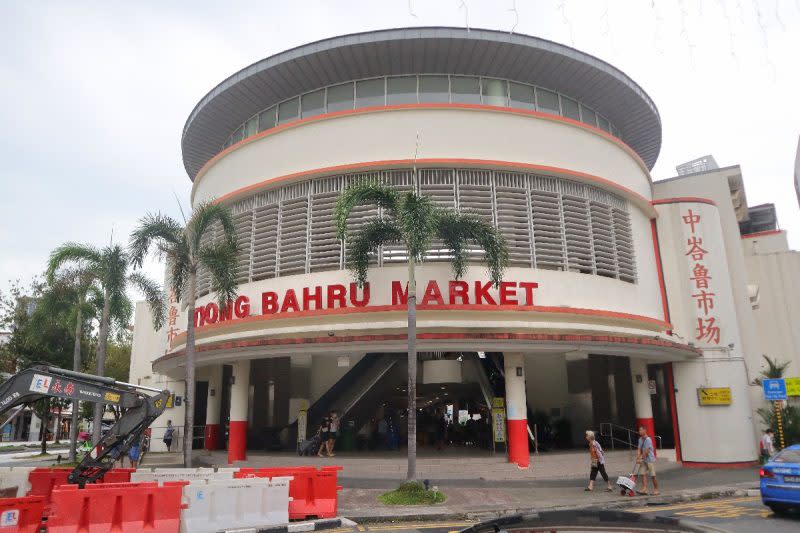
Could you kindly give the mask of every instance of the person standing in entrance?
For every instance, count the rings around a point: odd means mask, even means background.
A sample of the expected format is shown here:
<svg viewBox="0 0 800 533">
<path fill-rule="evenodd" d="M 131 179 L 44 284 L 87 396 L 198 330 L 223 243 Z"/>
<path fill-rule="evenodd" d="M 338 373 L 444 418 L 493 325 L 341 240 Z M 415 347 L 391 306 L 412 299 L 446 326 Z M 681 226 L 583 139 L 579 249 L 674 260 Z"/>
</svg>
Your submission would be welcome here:
<svg viewBox="0 0 800 533">
<path fill-rule="evenodd" d="M 336 439 L 338 436 L 340 421 L 337 411 L 333 410 L 330 414 L 330 427 L 328 436 L 327 445 L 327 449 L 328 457 L 334 457 L 335 455 L 333 451 Z"/>
<path fill-rule="evenodd" d="M 774 445 L 774 433 L 771 428 L 767 428 L 764 433 L 764 434 L 760 440 L 760 454 L 761 464 L 765 464 L 775 452 Z"/>
<path fill-rule="evenodd" d="M 594 485 L 598 472 L 600 473 L 603 479 L 607 484 L 606 492 L 613 491 L 610 479 L 605 470 L 604 457 L 602 447 L 596 439 L 594 431 L 586 431 L 585 434 L 586 441 L 588 441 L 591 464 L 590 477 L 588 485 L 585 491 L 593 491 Z"/>
<path fill-rule="evenodd" d="M 324 417 L 321 424 L 319 432 L 321 441 L 320 447 L 318 451 L 318 457 L 324 457 L 323 452 L 327 452 L 327 443 L 329 438 L 330 432 L 330 426 L 331 422 L 330 415 Z"/>
<path fill-rule="evenodd" d="M 637 451 L 637 463 L 640 467 L 645 469 L 644 473 L 640 473 L 643 483 L 644 493 L 649 494 L 647 477 L 650 476 L 653 486 L 653 495 L 659 495 L 658 483 L 656 478 L 655 459 L 655 455 L 652 438 L 647 435 L 646 427 L 640 425 L 639 430 L 639 435 Z"/>
<path fill-rule="evenodd" d="M 163 441 L 167 447 L 168 452 L 170 452 L 174 434 L 174 428 L 172 425 L 172 421 L 168 420 L 166 429 L 163 437 Z"/>
</svg>

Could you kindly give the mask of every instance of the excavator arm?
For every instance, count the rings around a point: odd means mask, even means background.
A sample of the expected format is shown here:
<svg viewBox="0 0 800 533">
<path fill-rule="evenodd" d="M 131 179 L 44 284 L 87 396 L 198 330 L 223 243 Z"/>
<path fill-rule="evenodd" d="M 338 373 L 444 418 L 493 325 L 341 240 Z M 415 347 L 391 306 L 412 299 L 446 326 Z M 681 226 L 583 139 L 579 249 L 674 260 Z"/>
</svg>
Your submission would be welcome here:
<svg viewBox="0 0 800 533">
<path fill-rule="evenodd" d="M 19 372 L 0 385 L 0 416 L 15 407 L 49 397 L 112 405 L 120 408 L 122 414 L 115 424 L 73 470 L 68 477 L 69 482 L 82 486 L 102 478 L 118 458 L 126 454 L 133 443 L 137 441 L 148 426 L 164 411 L 170 392 L 119 382 L 111 378 L 91 375 L 48 366 L 34 366 Z M 148 391 L 155 394 L 148 394 L 143 391 Z"/>
</svg>

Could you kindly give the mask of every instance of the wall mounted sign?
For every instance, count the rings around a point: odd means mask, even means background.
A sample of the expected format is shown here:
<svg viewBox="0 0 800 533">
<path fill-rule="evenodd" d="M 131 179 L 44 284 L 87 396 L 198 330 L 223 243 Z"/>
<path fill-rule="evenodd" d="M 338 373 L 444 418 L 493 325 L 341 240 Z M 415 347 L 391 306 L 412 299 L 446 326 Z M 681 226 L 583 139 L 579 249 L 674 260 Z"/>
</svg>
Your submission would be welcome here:
<svg viewBox="0 0 800 533">
<path fill-rule="evenodd" d="M 704 387 L 697 390 L 699 405 L 704 406 L 723 406 L 732 404 L 732 395 L 730 387 Z"/>
<path fill-rule="evenodd" d="M 778 401 L 787 399 L 787 389 L 785 379 L 764 379 L 762 382 L 765 400 L 770 401 Z"/>
<path fill-rule="evenodd" d="M 792 378 L 785 378 L 784 381 L 786 386 L 787 396 L 794 396 L 792 397 L 800 396 L 800 377 L 794 377 Z"/>
</svg>

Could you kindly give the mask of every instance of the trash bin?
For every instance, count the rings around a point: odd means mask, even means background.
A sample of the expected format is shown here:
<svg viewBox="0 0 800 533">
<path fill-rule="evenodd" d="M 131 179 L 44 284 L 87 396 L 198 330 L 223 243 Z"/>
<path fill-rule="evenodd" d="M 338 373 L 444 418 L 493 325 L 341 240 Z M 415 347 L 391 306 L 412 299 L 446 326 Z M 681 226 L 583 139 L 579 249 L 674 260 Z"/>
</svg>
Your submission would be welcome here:
<svg viewBox="0 0 800 533">
<path fill-rule="evenodd" d="M 340 437 L 336 443 L 336 449 L 343 451 L 355 451 L 356 435 L 355 422 L 351 420 L 346 420 L 342 427 Z"/>
</svg>

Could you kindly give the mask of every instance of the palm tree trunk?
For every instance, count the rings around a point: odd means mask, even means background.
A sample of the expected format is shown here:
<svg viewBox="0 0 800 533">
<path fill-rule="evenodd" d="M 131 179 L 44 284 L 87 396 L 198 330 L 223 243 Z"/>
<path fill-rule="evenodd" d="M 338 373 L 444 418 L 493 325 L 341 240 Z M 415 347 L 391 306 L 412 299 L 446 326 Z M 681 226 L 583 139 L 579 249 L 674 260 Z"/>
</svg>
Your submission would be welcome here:
<svg viewBox="0 0 800 533">
<path fill-rule="evenodd" d="M 196 286 L 196 272 L 189 273 L 189 280 L 187 298 L 187 324 L 185 382 L 186 380 L 184 399 L 185 419 L 183 441 L 184 465 L 187 469 L 192 467 L 192 456 L 194 413 L 195 356 L 195 340 L 194 317 Z"/>
<path fill-rule="evenodd" d="M 75 336 L 73 352 L 73 371 L 80 371 L 81 359 L 82 318 L 82 311 L 83 299 L 80 298 L 78 304 L 75 331 Z M 78 400 L 72 400 L 72 420 L 70 425 L 69 440 L 69 446 L 68 459 L 71 463 L 76 461 L 76 454 L 78 430 L 79 410 L 79 404 Z"/>
<path fill-rule="evenodd" d="M 109 327 L 110 305 L 110 294 L 106 288 L 104 291 L 104 302 L 99 330 L 97 351 L 96 358 L 96 376 L 104 376 Z M 93 438 L 93 444 L 96 445 L 102 437 L 102 419 L 105 408 L 105 404 L 97 403 L 94 409 Z"/>
<path fill-rule="evenodd" d="M 407 480 L 411 481 L 416 478 L 417 441 L 416 432 L 416 397 L 417 363 L 416 330 L 416 292 L 415 269 L 415 258 L 409 256 L 408 265 L 408 299 L 407 303 L 408 315 L 407 339 L 408 345 L 408 396 L 407 431 L 408 435 L 407 448 L 408 459 Z"/>
<path fill-rule="evenodd" d="M 60 442 L 61 433 L 62 411 L 62 404 L 60 400 L 58 400 L 58 413 L 54 427 L 54 444 L 59 444 Z"/>
</svg>

